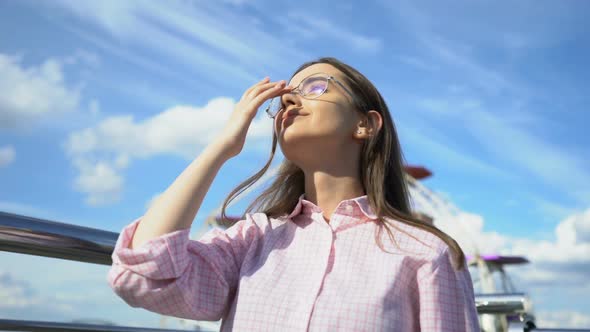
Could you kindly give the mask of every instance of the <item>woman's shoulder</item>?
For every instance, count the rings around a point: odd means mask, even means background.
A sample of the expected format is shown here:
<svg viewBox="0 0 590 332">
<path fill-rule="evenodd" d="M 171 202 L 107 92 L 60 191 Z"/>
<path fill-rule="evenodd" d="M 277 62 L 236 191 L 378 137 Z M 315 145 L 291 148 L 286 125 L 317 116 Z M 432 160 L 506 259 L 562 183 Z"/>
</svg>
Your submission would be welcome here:
<svg viewBox="0 0 590 332">
<path fill-rule="evenodd" d="M 391 230 L 394 236 L 395 242 L 393 245 L 397 250 L 401 250 L 414 257 L 421 260 L 430 260 L 435 259 L 449 249 L 448 244 L 441 238 L 437 235 L 425 229 L 412 225 L 393 218 L 385 217 L 389 225 L 393 226 Z M 383 230 L 383 239 L 389 239 L 389 236 L 385 230 Z"/>
</svg>

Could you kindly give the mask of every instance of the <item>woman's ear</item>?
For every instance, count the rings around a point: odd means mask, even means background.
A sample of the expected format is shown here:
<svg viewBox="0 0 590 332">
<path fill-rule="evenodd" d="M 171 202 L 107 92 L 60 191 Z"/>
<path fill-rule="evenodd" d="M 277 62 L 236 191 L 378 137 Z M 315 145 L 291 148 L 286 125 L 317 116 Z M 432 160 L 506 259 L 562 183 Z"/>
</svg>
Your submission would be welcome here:
<svg viewBox="0 0 590 332">
<path fill-rule="evenodd" d="M 354 135 L 357 138 L 362 139 L 366 139 L 367 137 L 376 136 L 380 130 L 383 124 L 383 120 L 381 115 L 378 111 L 371 110 L 367 112 L 365 119 L 362 120 L 357 127 L 356 131 Z"/>
<path fill-rule="evenodd" d="M 370 110 L 367 114 L 369 118 L 369 125 L 370 123 L 369 133 L 371 136 L 375 136 L 378 134 L 382 127 L 383 123 L 383 119 L 380 113 L 374 110 Z"/>
</svg>

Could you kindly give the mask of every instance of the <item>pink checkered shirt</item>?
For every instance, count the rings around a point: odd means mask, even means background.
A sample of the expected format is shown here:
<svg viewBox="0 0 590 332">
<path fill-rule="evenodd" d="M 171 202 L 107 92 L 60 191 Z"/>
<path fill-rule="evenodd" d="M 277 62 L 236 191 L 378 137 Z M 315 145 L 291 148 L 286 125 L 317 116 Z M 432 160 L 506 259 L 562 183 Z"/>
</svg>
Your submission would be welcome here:
<svg viewBox="0 0 590 332">
<path fill-rule="evenodd" d="M 130 305 L 166 315 L 196 320 L 222 320 L 221 331 L 480 331 L 474 300 L 473 285 L 468 270 L 454 271 L 448 246 L 436 236 L 423 230 L 392 220 L 399 231 L 393 230 L 398 247 L 390 241 L 386 231 L 382 232 L 383 244 L 390 253 L 383 252 L 375 241 L 376 217 L 368 203 L 367 196 L 342 201 L 332 215 L 329 223 L 325 222 L 320 208 L 302 196 L 291 215 L 275 219 L 260 213 L 251 214 L 226 230 L 212 229 L 197 241 L 189 239 L 189 228 L 157 237 L 134 249 L 127 248 L 141 218 L 124 228 L 118 239 L 113 255 L 113 264 L 108 274 L 108 282 L 115 292 Z"/>
</svg>

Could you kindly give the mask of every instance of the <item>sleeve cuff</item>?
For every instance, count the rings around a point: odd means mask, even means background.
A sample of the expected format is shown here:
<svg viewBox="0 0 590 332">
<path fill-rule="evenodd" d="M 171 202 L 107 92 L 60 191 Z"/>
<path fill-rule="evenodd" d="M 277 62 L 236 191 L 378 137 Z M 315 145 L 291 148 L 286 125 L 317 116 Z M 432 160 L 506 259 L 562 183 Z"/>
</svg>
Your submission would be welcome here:
<svg viewBox="0 0 590 332">
<path fill-rule="evenodd" d="M 112 256 L 113 263 L 143 276 L 154 279 L 164 279 L 175 278 L 181 275 L 186 268 L 189 262 L 187 248 L 190 239 L 189 237 L 190 229 L 179 230 L 151 239 L 140 246 L 136 248 L 130 249 L 129 245 L 142 218 L 138 218 L 123 229 L 118 238 Z"/>
</svg>

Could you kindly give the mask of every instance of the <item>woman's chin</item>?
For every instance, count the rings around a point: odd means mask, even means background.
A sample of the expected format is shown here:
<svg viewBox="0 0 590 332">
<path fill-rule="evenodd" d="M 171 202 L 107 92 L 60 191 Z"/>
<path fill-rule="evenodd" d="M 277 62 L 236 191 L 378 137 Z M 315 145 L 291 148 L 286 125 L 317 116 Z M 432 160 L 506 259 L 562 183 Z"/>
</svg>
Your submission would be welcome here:
<svg viewBox="0 0 590 332">
<path fill-rule="evenodd" d="M 279 143 L 283 149 L 293 146 L 301 145 L 303 143 L 310 140 L 309 134 L 301 131 L 299 128 L 291 127 L 291 126 L 282 130 L 279 136 Z"/>
</svg>

